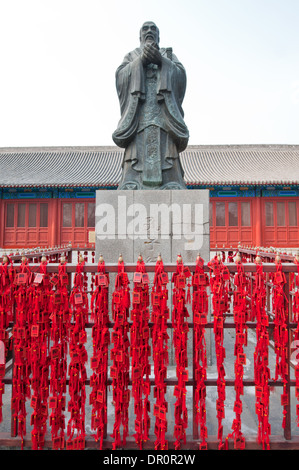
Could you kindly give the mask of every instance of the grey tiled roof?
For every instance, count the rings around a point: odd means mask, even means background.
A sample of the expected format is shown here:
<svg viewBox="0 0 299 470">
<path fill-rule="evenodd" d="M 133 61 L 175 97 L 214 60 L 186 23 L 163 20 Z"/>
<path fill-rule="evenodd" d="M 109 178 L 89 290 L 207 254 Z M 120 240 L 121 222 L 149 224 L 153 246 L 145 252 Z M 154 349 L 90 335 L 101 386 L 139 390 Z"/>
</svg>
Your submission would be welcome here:
<svg viewBox="0 0 299 470">
<path fill-rule="evenodd" d="M 0 187 L 15 187 L 42 186 L 55 187 L 78 186 L 117 186 L 121 173 L 123 150 L 117 147 L 74 147 L 4 148 L 0 149 Z M 299 184 L 299 145 L 223 145 L 213 146 L 201 145 L 189 146 L 181 155 L 181 160 L 185 175 L 185 180 L 188 185 L 225 185 Z"/>
<path fill-rule="evenodd" d="M 235 184 L 250 185 L 255 184 L 259 185 L 264 184 L 299 184 L 299 145 L 228 145 L 224 146 L 190 146 L 186 151 L 182 162 L 186 173 L 186 179 L 189 184 L 207 184 L 212 185 Z"/>
</svg>

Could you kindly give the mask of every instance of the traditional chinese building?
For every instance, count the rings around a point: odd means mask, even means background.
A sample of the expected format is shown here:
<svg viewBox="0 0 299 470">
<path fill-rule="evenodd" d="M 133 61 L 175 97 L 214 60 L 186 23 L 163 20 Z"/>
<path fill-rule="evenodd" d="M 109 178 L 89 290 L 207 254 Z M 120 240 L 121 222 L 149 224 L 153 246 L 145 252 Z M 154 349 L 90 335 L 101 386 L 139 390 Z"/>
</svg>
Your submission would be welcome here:
<svg viewBox="0 0 299 470">
<path fill-rule="evenodd" d="M 95 222 L 95 196 L 97 190 L 116 190 L 120 178 L 123 151 L 116 147 L 44 147 L 40 148 L 0 148 L 0 248 L 7 249 L 60 246 L 71 242 L 74 247 L 91 246 Z M 205 188 L 210 190 L 210 238 L 211 248 L 226 246 L 236 247 L 240 242 L 246 245 L 294 248 L 299 246 L 299 145 L 223 145 L 219 146 L 189 146 L 181 155 L 185 181 L 189 190 Z"/>
</svg>

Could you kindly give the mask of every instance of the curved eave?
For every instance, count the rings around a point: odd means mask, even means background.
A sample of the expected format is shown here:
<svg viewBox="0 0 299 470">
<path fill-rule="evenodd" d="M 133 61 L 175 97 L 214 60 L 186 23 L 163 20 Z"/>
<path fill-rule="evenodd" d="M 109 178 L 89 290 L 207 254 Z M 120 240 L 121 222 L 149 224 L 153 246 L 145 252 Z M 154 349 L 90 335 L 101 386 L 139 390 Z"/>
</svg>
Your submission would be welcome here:
<svg viewBox="0 0 299 470">
<path fill-rule="evenodd" d="M 259 181 L 254 182 L 250 181 L 223 181 L 195 182 L 197 181 L 191 182 L 190 182 L 185 183 L 189 186 L 239 186 L 253 187 L 260 186 L 294 186 L 299 185 L 299 182 L 290 181 L 286 181 L 280 180 L 282 181 L 263 181 L 259 182 Z"/>
<path fill-rule="evenodd" d="M 0 186 L 3 188 L 71 188 L 105 188 L 109 187 L 118 186 L 118 183 L 99 184 L 93 183 L 95 184 L 85 183 L 80 184 L 76 183 L 72 184 L 73 183 L 57 184 L 53 183 L 53 184 L 49 183 L 47 184 L 26 184 L 18 185 L 10 184 L 12 185 L 4 184 Z"/>
<path fill-rule="evenodd" d="M 208 186 L 245 186 L 249 187 L 264 186 L 293 186 L 299 185 L 299 182 L 281 180 L 277 181 L 269 180 L 271 181 L 254 181 L 256 182 L 248 181 L 231 181 L 220 180 L 216 181 L 186 181 L 186 186 L 201 186 L 199 187 Z M 1 187 L 4 188 L 71 188 L 100 188 L 117 187 L 119 182 L 109 182 L 104 184 L 102 183 L 64 183 L 56 184 L 58 183 L 36 184 L 2 184 Z"/>
</svg>

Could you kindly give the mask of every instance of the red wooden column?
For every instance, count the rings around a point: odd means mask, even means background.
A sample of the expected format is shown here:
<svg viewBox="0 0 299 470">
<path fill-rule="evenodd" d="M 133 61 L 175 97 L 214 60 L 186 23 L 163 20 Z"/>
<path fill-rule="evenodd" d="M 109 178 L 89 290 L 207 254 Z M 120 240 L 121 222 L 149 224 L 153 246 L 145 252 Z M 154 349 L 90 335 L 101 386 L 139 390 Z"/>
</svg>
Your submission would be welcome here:
<svg viewBox="0 0 299 470">
<path fill-rule="evenodd" d="M 262 218 L 261 201 L 261 197 L 257 196 L 255 199 L 255 215 L 253 219 L 255 222 L 255 242 L 256 246 L 262 246 L 263 244 L 262 229 Z"/>
<path fill-rule="evenodd" d="M 49 245 L 54 247 L 55 246 L 59 246 L 60 242 L 59 238 L 60 230 L 60 220 L 58 206 L 58 198 L 54 198 L 50 200 L 49 201 L 49 217 L 48 225 L 49 237 Z"/>
<path fill-rule="evenodd" d="M 4 203 L 3 199 L 0 199 L 0 228 L 1 226 L 0 233 L 0 248 L 3 248 L 4 244 L 4 240 L 5 222 L 4 207 Z"/>
</svg>

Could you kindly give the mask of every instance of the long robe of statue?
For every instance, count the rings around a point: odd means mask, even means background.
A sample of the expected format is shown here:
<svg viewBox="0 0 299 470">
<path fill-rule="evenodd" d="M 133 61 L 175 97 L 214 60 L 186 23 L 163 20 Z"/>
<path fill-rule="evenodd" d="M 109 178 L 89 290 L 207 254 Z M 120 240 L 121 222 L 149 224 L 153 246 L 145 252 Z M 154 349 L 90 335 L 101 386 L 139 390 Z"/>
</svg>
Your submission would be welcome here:
<svg viewBox="0 0 299 470">
<path fill-rule="evenodd" d="M 187 147 L 189 135 L 184 119 L 182 105 L 186 88 L 186 74 L 183 66 L 169 48 L 159 48 L 159 30 L 153 22 L 145 22 L 140 31 L 140 46 L 127 54 L 116 72 L 116 87 L 120 104 L 121 118 L 112 137 L 117 146 L 125 148 L 121 180 L 117 189 L 186 189 L 183 177 L 183 172 L 179 157 L 179 153 Z"/>
</svg>

